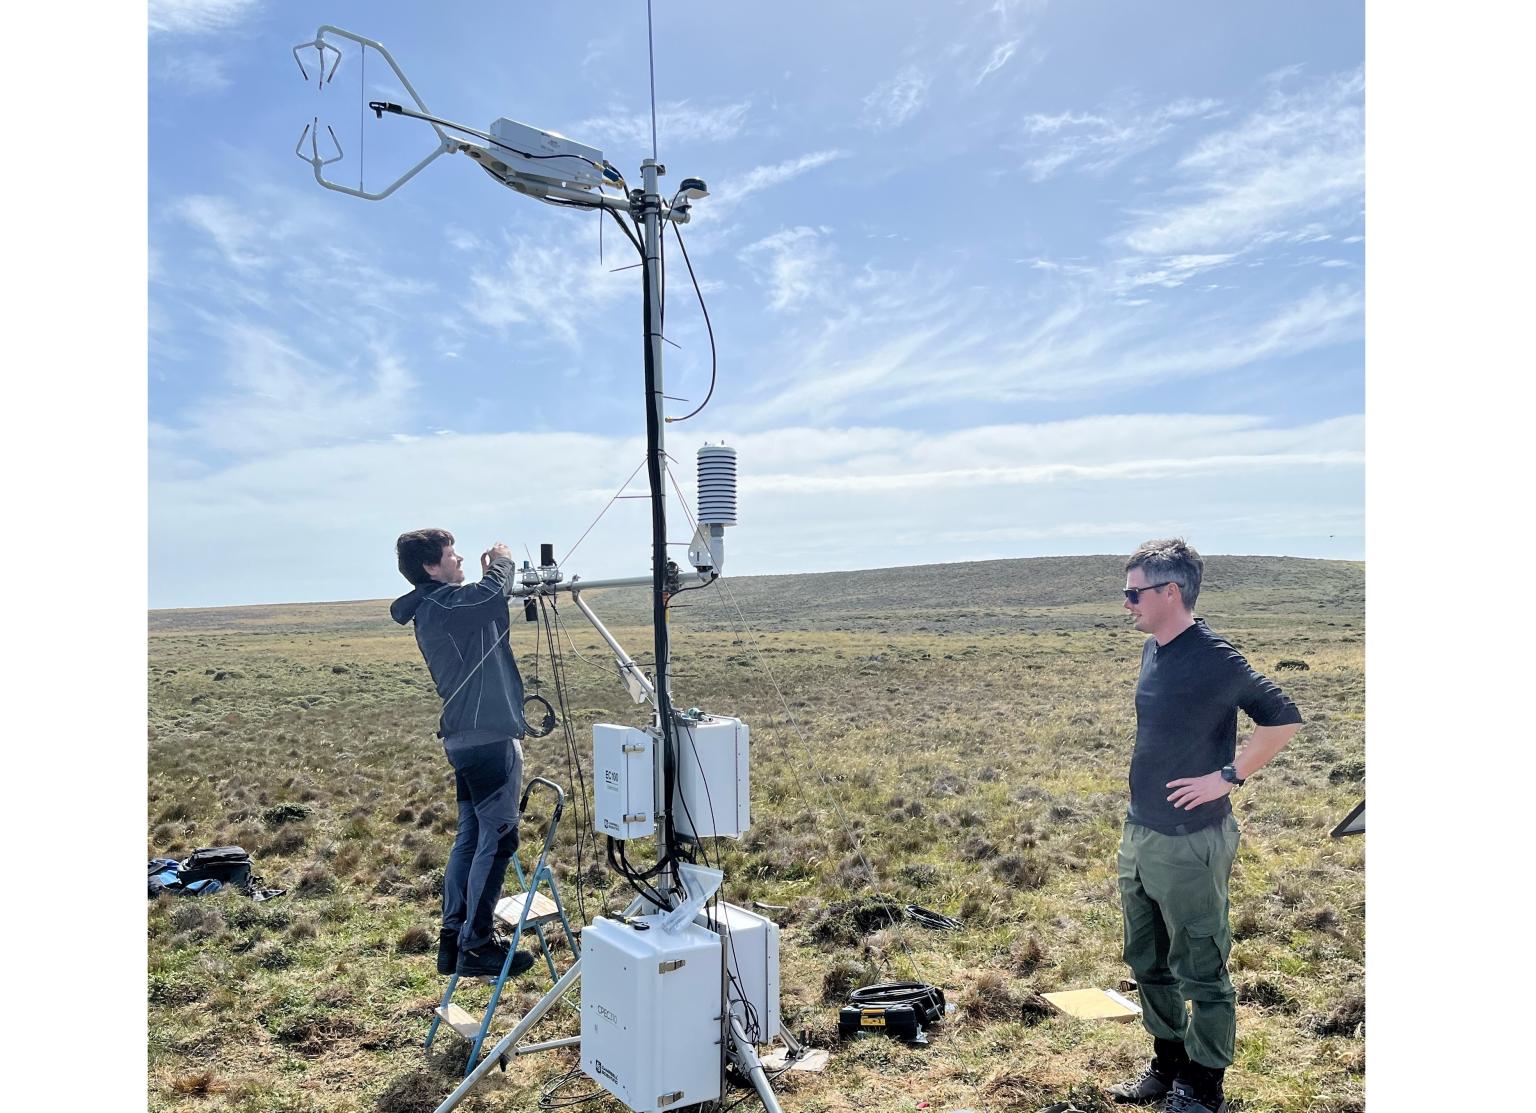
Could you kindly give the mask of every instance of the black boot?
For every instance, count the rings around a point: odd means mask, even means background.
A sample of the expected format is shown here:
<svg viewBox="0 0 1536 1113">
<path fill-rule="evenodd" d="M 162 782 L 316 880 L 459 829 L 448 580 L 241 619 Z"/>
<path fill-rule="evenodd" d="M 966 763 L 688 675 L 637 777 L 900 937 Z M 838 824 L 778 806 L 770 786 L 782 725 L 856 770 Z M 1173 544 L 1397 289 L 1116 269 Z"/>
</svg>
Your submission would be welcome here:
<svg viewBox="0 0 1536 1113">
<path fill-rule="evenodd" d="M 1169 1040 L 1154 1038 L 1154 1049 L 1153 1069 L 1171 1082 L 1190 1061 L 1183 1042 L 1178 1040 Z"/>
<path fill-rule="evenodd" d="M 437 954 L 437 972 L 441 975 L 451 975 L 455 972 L 458 958 L 458 930 L 442 929 L 440 933 L 439 944 Z"/>
</svg>

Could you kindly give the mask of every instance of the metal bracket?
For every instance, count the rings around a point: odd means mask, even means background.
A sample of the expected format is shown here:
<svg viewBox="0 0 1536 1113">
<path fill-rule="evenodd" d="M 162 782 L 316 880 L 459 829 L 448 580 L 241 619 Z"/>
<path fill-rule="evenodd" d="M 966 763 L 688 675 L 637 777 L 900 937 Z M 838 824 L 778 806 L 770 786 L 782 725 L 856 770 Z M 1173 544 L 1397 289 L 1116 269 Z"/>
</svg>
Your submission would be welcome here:
<svg viewBox="0 0 1536 1113">
<path fill-rule="evenodd" d="M 675 959 L 664 961 L 658 963 L 658 973 L 663 974 L 672 972 L 686 965 L 686 959 Z"/>
<path fill-rule="evenodd" d="M 328 189 L 369 200 L 383 200 L 439 156 L 457 151 L 459 144 L 435 123 L 430 123 L 438 137 L 439 143 L 433 150 L 382 191 L 374 193 L 327 180 L 322 168 L 341 159 L 343 154 L 333 130 L 327 125 L 338 154 L 331 158 L 322 158 L 318 151 L 319 122 L 317 117 L 312 125 L 306 125 L 296 148 L 296 154 L 311 165 L 317 183 Z M 326 41 L 326 36 L 331 35 L 357 43 L 364 49 L 373 49 L 383 58 L 422 114 L 431 114 L 387 49 L 380 43 L 330 25 L 321 25 L 313 41 L 298 44 L 292 50 L 306 83 L 309 76 L 299 52 L 311 48 L 317 51 L 320 60 L 318 88 L 332 82 L 341 60 L 341 52 L 335 45 Z M 336 58 L 327 73 L 324 65 L 327 50 L 335 52 Z M 311 138 L 311 154 L 306 157 L 302 150 L 306 136 Z"/>
</svg>

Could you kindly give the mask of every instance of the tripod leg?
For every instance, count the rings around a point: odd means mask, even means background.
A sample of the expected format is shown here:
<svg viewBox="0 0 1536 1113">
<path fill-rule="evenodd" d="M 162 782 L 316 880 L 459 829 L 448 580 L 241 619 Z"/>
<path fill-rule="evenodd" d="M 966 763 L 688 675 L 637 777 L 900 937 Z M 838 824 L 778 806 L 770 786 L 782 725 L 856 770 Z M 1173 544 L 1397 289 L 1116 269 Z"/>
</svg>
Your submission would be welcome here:
<svg viewBox="0 0 1536 1113">
<path fill-rule="evenodd" d="M 769 1083 L 766 1072 L 743 1028 L 739 1019 L 733 1014 L 730 1019 L 733 1036 L 732 1056 L 740 1069 L 749 1076 L 764 1106 L 765 1113 L 783 1113 Z"/>
</svg>

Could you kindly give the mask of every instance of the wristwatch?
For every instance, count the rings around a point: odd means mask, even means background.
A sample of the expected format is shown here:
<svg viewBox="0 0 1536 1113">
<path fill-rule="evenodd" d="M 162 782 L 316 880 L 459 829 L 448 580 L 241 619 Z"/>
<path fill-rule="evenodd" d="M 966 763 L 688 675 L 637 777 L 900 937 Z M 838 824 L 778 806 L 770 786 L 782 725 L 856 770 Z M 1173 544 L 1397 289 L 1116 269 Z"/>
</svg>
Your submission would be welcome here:
<svg viewBox="0 0 1536 1113">
<path fill-rule="evenodd" d="M 1227 764 L 1219 771 L 1223 779 L 1235 786 L 1240 787 L 1245 783 L 1245 778 L 1239 778 L 1234 764 Z"/>
</svg>

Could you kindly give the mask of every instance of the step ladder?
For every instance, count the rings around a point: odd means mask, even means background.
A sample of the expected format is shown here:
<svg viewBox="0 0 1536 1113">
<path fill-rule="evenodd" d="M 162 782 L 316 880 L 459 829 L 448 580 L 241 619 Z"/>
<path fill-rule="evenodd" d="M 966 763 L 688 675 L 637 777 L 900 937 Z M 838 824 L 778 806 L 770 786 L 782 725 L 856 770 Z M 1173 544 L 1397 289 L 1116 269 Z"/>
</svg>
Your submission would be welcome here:
<svg viewBox="0 0 1536 1113">
<path fill-rule="evenodd" d="M 549 858 L 565 803 L 565 795 L 561 787 L 545 777 L 536 777 L 526 786 L 519 807 L 520 815 L 526 811 L 530 794 L 540 785 L 547 786 L 557 797 L 537 865 L 526 879 L 515 853 L 512 860 L 520 891 L 502 897 L 495 909 L 495 919 L 513 928 L 508 957 L 495 983 L 490 1000 L 482 1016 L 478 1017 L 451 1001 L 461 975 L 456 973 L 451 976 L 426 1036 L 425 1049 L 430 1050 L 440 1026 L 444 1023 L 472 1044 L 465 1071 L 466 1076 L 473 1070 L 510 972 L 511 962 L 524 932 L 531 930 L 537 940 L 553 984 L 560 977 L 543 934 L 542 927 L 558 918 L 573 956 L 579 958 L 579 945 L 567 918 L 549 862 Z M 540 885 L 547 886 L 548 895 L 540 891 Z"/>
</svg>

